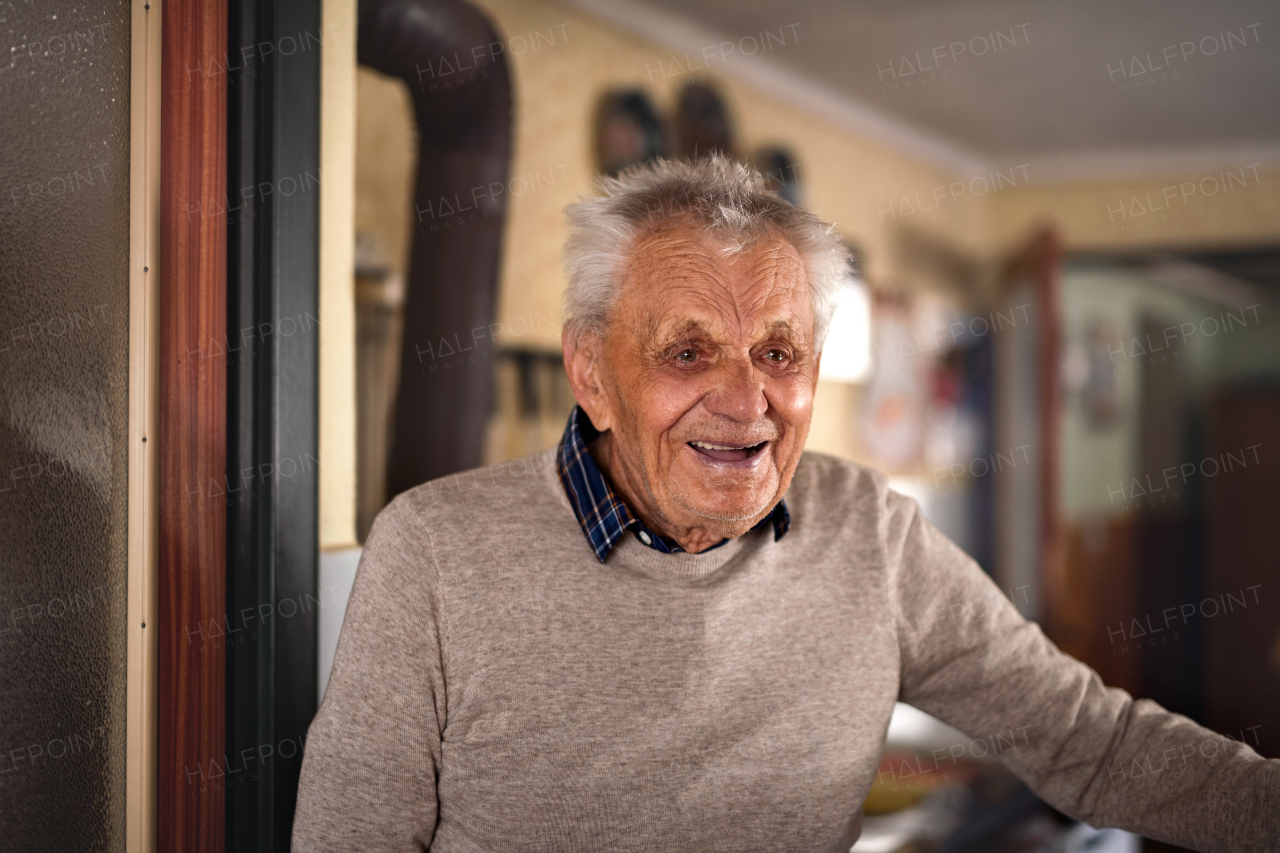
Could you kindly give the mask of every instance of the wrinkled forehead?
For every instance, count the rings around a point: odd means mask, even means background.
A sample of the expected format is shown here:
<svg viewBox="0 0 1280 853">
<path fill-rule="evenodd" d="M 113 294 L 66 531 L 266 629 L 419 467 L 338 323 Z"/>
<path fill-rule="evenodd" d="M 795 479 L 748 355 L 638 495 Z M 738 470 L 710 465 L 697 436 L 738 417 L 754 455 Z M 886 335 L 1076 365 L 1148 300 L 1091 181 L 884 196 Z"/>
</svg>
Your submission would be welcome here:
<svg viewBox="0 0 1280 853">
<path fill-rule="evenodd" d="M 640 236 L 634 245 L 623 276 L 615 315 L 645 340 L 699 333 L 722 339 L 759 338 L 783 332 L 797 343 L 807 342 L 812 335 L 814 320 L 805 267 L 799 252 L 779 232 L 770 231 L 738 244 L 698 226 L 679 221 L 656 226 Z"/>
</svg>

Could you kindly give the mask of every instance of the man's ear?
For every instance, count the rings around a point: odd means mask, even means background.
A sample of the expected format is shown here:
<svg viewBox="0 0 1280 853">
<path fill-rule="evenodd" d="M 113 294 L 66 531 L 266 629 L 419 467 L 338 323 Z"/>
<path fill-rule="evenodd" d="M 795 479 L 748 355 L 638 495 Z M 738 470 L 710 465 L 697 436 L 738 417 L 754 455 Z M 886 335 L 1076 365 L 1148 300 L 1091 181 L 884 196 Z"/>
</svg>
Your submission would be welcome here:
<svg viewBox="0 0 1280 853">
<path fill-rule="evenodd" d="M 602 367 L 601 359 L 602 341 L 594 332 L 581 333 L 574 339 L 567 328 L 562 331 L 562 345 L 563 359 L 569 381 L 576 400 L 598 431 L 603 432 L 611 428 L 611 412 L 601 379 Z"/>
</svg>

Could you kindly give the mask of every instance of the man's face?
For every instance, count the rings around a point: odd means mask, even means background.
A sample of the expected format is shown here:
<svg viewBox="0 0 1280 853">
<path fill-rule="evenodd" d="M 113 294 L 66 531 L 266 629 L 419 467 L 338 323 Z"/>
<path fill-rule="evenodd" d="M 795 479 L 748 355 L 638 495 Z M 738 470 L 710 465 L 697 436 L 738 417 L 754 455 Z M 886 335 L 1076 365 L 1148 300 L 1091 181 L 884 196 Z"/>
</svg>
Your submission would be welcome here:
<svg viewBox="0 0 1280 853">
<path fill-rule="evenodd" d="M 591 345 L 597 391 L 578 394 L 595 426 L 609 431 L 609 475 L 642 514 L 661 521 L 669 535 L 695 529 L 711 536 L 709 543 L 744 533 L 784 495 L 798 462 L 810 424 L 818 363 L 813 340 L 813 314 L 803 262 L 794 248 L 779 236 L 728 256 L 714 239 L 686 224 L 671 224 L 642 238 L 635 248 L 605 335 Z"/>
</svg>

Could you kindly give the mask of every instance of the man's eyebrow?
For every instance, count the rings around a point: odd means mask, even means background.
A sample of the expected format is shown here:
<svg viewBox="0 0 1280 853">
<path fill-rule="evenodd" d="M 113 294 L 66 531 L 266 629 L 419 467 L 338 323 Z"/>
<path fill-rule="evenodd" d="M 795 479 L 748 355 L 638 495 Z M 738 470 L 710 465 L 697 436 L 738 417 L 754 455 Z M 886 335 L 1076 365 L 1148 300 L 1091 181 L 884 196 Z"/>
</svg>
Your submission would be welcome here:
<svg viewBox="0 0 1280 853">
<path fill-rule="evenodd" d="M 778 319 L 769 324 L 766 332 L 767 336 L 772 337 L 783 338 L 791 341 L 795 341 L 804 337 L 797 333 L 788 321 L 782 319 Z"/>
<path fill-rule="evenodd" d="M 709 326 L 702 321 L 691 318 L 683 318 L 665 326 L 655 317 L 650 317 L 645 329 L 644 340 L 651 346 L 656 346 L 694 337 L 712 338 L 714 336 Z"/>
<path fill-rule="evenodd" d="M 712 337 L 712 329 L 702 321 L 690 318 L 686 318 L 677 322 L 668 328 L 666 335 L 669 339 L 674 339 L 699 336 L 706 337 Z"/>
<path fill-rule="evenodd" d="M 766 338 L 783 341 L 802 350 L 808 348 L 812 341 L 811 335 L 802 329 L 798 329 L 785 319 L 779 319 L 770 323 L 766 331 Z"/>
</svg>

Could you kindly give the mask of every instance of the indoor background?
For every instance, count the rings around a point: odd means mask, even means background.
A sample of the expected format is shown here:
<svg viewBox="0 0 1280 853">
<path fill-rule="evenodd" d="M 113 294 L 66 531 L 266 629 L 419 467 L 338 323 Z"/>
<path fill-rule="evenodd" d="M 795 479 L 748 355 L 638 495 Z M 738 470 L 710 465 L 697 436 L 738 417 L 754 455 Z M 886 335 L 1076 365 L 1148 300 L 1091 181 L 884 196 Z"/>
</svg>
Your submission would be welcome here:
<svg viewBox="0 0 1280 853">
<path fill-rule="evenodd" d="M 481 470 L 437 484 L 441 499 L 558 442 L 573 401 L 559 357 L 565 206 L 596 191 L 596 180 L 652 158 L 727 153 L 759 168 L 773 191 L 832 223 L 856 256 L 824 354 L 808 448 L 883 469 L 1060 646 L 1115 684 L 1280 758 L 1280 203 L 1280 8 L 1268 2 L 860 2 L 727 0 L 136 0 L 11 2 L 0 13 L 0 414 L 0 834 L 20 850 L 287 850 L 305 731 L 324 691 L 362 543 L 379 510 L 403 489 L 459 471 Z M 1075 824 L 1039 801 L 995 760 L 1019 732 L 976 739 L 899 705 L 856 853 L 1174 850 L 1167 845 Z M 1113 768 L 1123 784 L 1159 784 L 1152 767 Z"/>
</svg>

